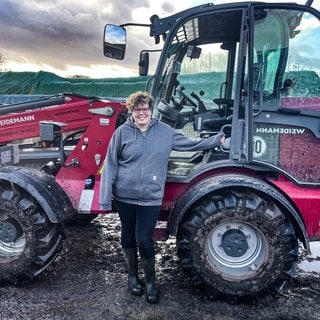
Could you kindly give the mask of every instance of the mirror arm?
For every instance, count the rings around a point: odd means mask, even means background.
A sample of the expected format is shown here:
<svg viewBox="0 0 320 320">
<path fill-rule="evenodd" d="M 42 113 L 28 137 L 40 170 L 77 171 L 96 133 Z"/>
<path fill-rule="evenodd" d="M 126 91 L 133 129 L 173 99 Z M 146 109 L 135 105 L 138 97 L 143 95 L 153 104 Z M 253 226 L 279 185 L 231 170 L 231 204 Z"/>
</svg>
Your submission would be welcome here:
<svg viewBox="0 0 320 320">
<path fill-rule="evenodd" d="M 151 27 L 151 24 L 146 24 L 132 23 L 125 23 L 127 24 L 122 24 L 120 25 L 121 27 L 132 26 L 148 27 Z"/>
</svg>

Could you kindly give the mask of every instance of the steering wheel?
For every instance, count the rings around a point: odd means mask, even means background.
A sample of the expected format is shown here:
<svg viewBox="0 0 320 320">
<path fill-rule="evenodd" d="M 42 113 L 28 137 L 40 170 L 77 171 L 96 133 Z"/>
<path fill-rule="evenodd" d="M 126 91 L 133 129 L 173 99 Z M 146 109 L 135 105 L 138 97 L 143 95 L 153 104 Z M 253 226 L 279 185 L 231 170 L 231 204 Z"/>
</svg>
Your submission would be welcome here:
<svg viewBox="0 0 320 320">
<path fill-rule="evenodd" d="M 195 108 L 197 108 L 198 107 L 196 103 L 189 97 L 179 88 L 176 88 L 176 90 L 188 103 L 189 101 L 189 104 Z"/>
</svg>

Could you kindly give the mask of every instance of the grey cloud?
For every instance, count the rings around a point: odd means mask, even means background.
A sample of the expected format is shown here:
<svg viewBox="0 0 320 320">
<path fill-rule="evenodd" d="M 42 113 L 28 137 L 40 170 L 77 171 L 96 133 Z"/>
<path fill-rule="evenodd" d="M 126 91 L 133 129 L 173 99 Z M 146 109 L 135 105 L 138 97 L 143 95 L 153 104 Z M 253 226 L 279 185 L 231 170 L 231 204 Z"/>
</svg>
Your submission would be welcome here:
<svg viewBox="0 0 320 320">
<path fill-rule="evenodd" d="M 89 11 L 85 7 L 86 11 L 80 11 L 84 8 L 75 7 L 68 3 L 57 1 L 51 3 L 46 1 L 46 7 L 32 5 L 31 1 L 24 2 L 24 1 L 15 2 L 8 0 L 3 0 L 0 3 L 0 23 L 3 28 L 7 29 L 14 28 L 21 31 L 29 31 L 30 33 L 35 35 L 53 39 L 60 37 L 67 39 L 77 37 L 81 39 L 93 33 L 94 27 L 97 23 L 96 15 L 97 13 L 93 10 Z M 91 28 L 86 28 L 83 26 L 88 26 Z"/>
<path fill-rule="evenodd" d="M 171 1 L 167 1 L 162 4 L 162 8 L 165 12 L 169 12 L 174 13 L 175 9 L 174 6 Z"/>
<path fill-rule="evenodd" d="M 115 63 L 103 57 L 102 50 L 103 27 L 107 23 L 120 24 L 133 21 L 132 10 L 137 8 L 150 7 L 150 0 L 133 0 L 129 1 L 107 0 L 91 0 L 84 4 L 78 1 L 51 0 L 47 1 L 33 0 L 0 0 L 0 39 L 1 47 L 0 51 L 6 58 L 6 52 L 13 55 L 18 60 L 51 65 L 62 70 L 66 64 L 87 67 L 91 64 L 102 64 Z M 129 51 L 126 56 L 126 63 L 137 69 L 137 53 L 149 38 L 148 31 L 140 30 L 138 41 L 133 41 L 134 38 L 128 39 L 131 43 L 128 47 Z M 162 4 L 162 10 L 167 14 L 174 13 L 174 5 L 169 0 Z M 149 23 L 149 16 L 140 23 Z M 130 51 L 136 52 L 131 56 Z"/>
</svg>

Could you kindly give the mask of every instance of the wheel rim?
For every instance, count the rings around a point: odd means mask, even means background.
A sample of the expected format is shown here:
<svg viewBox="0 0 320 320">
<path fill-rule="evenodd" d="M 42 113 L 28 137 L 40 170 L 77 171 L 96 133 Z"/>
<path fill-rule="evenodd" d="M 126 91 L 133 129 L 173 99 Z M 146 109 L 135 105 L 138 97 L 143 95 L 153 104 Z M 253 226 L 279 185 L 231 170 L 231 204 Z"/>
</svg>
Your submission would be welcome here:
<svg viewBox="0 0 320 320">
<path fill-rule="evenodd" d="M 2 234 L 1 235 L 6 232 L 8 237 L 4 237 L 8 240 L 2 239 L 5 241 L 0 241 L 0 256 L 3 257 L 12 257 L 19 256 L 24 250 L 26 246 L 26 238 L 21 226 L 17 220 L 12 218 L 10 218 L 2 223 L 3 229 L 1 229 Z M 7 223 L 7 225 L 4 224 Z"/>
<path fill-rule="evenodd" d="M 247 223 L 241 221 L 235 222 L 234 221 L 220 224 L 209 233 L 206 243 L 208 260 L 211 266 L 224 277 L 230 279 L 237 279 L 246 278 L 252 275 L 256 274 L 256 270 L 265 262 L 267 255 L 267 242 L 261 232 L 253 226 Z"/>
<path fill-rule="evenodd" d="M 0 256 L 4 256 L 11 257 L 20 255 L 24 250 L 26 242 L 25 237 L 21 237 L 16 241 L 12 243 L 5 243 L 0 241 Z"/>
</svg>

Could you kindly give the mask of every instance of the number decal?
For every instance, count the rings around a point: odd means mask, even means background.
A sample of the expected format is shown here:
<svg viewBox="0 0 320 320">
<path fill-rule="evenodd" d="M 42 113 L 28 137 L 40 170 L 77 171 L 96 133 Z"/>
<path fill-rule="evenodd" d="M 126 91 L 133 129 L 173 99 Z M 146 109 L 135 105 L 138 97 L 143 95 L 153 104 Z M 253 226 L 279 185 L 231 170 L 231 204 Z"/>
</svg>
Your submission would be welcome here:
<svg viewBox="0 0 320 320">
<path fill-rule="evenodd" d="M 253 139 L 253 157 L 255 158 L 259 158 L 263 156 L 266 153 L 267 149 L 267 145 L 264 139 L 260 136 L 254 136 Z"/>
</svg>

